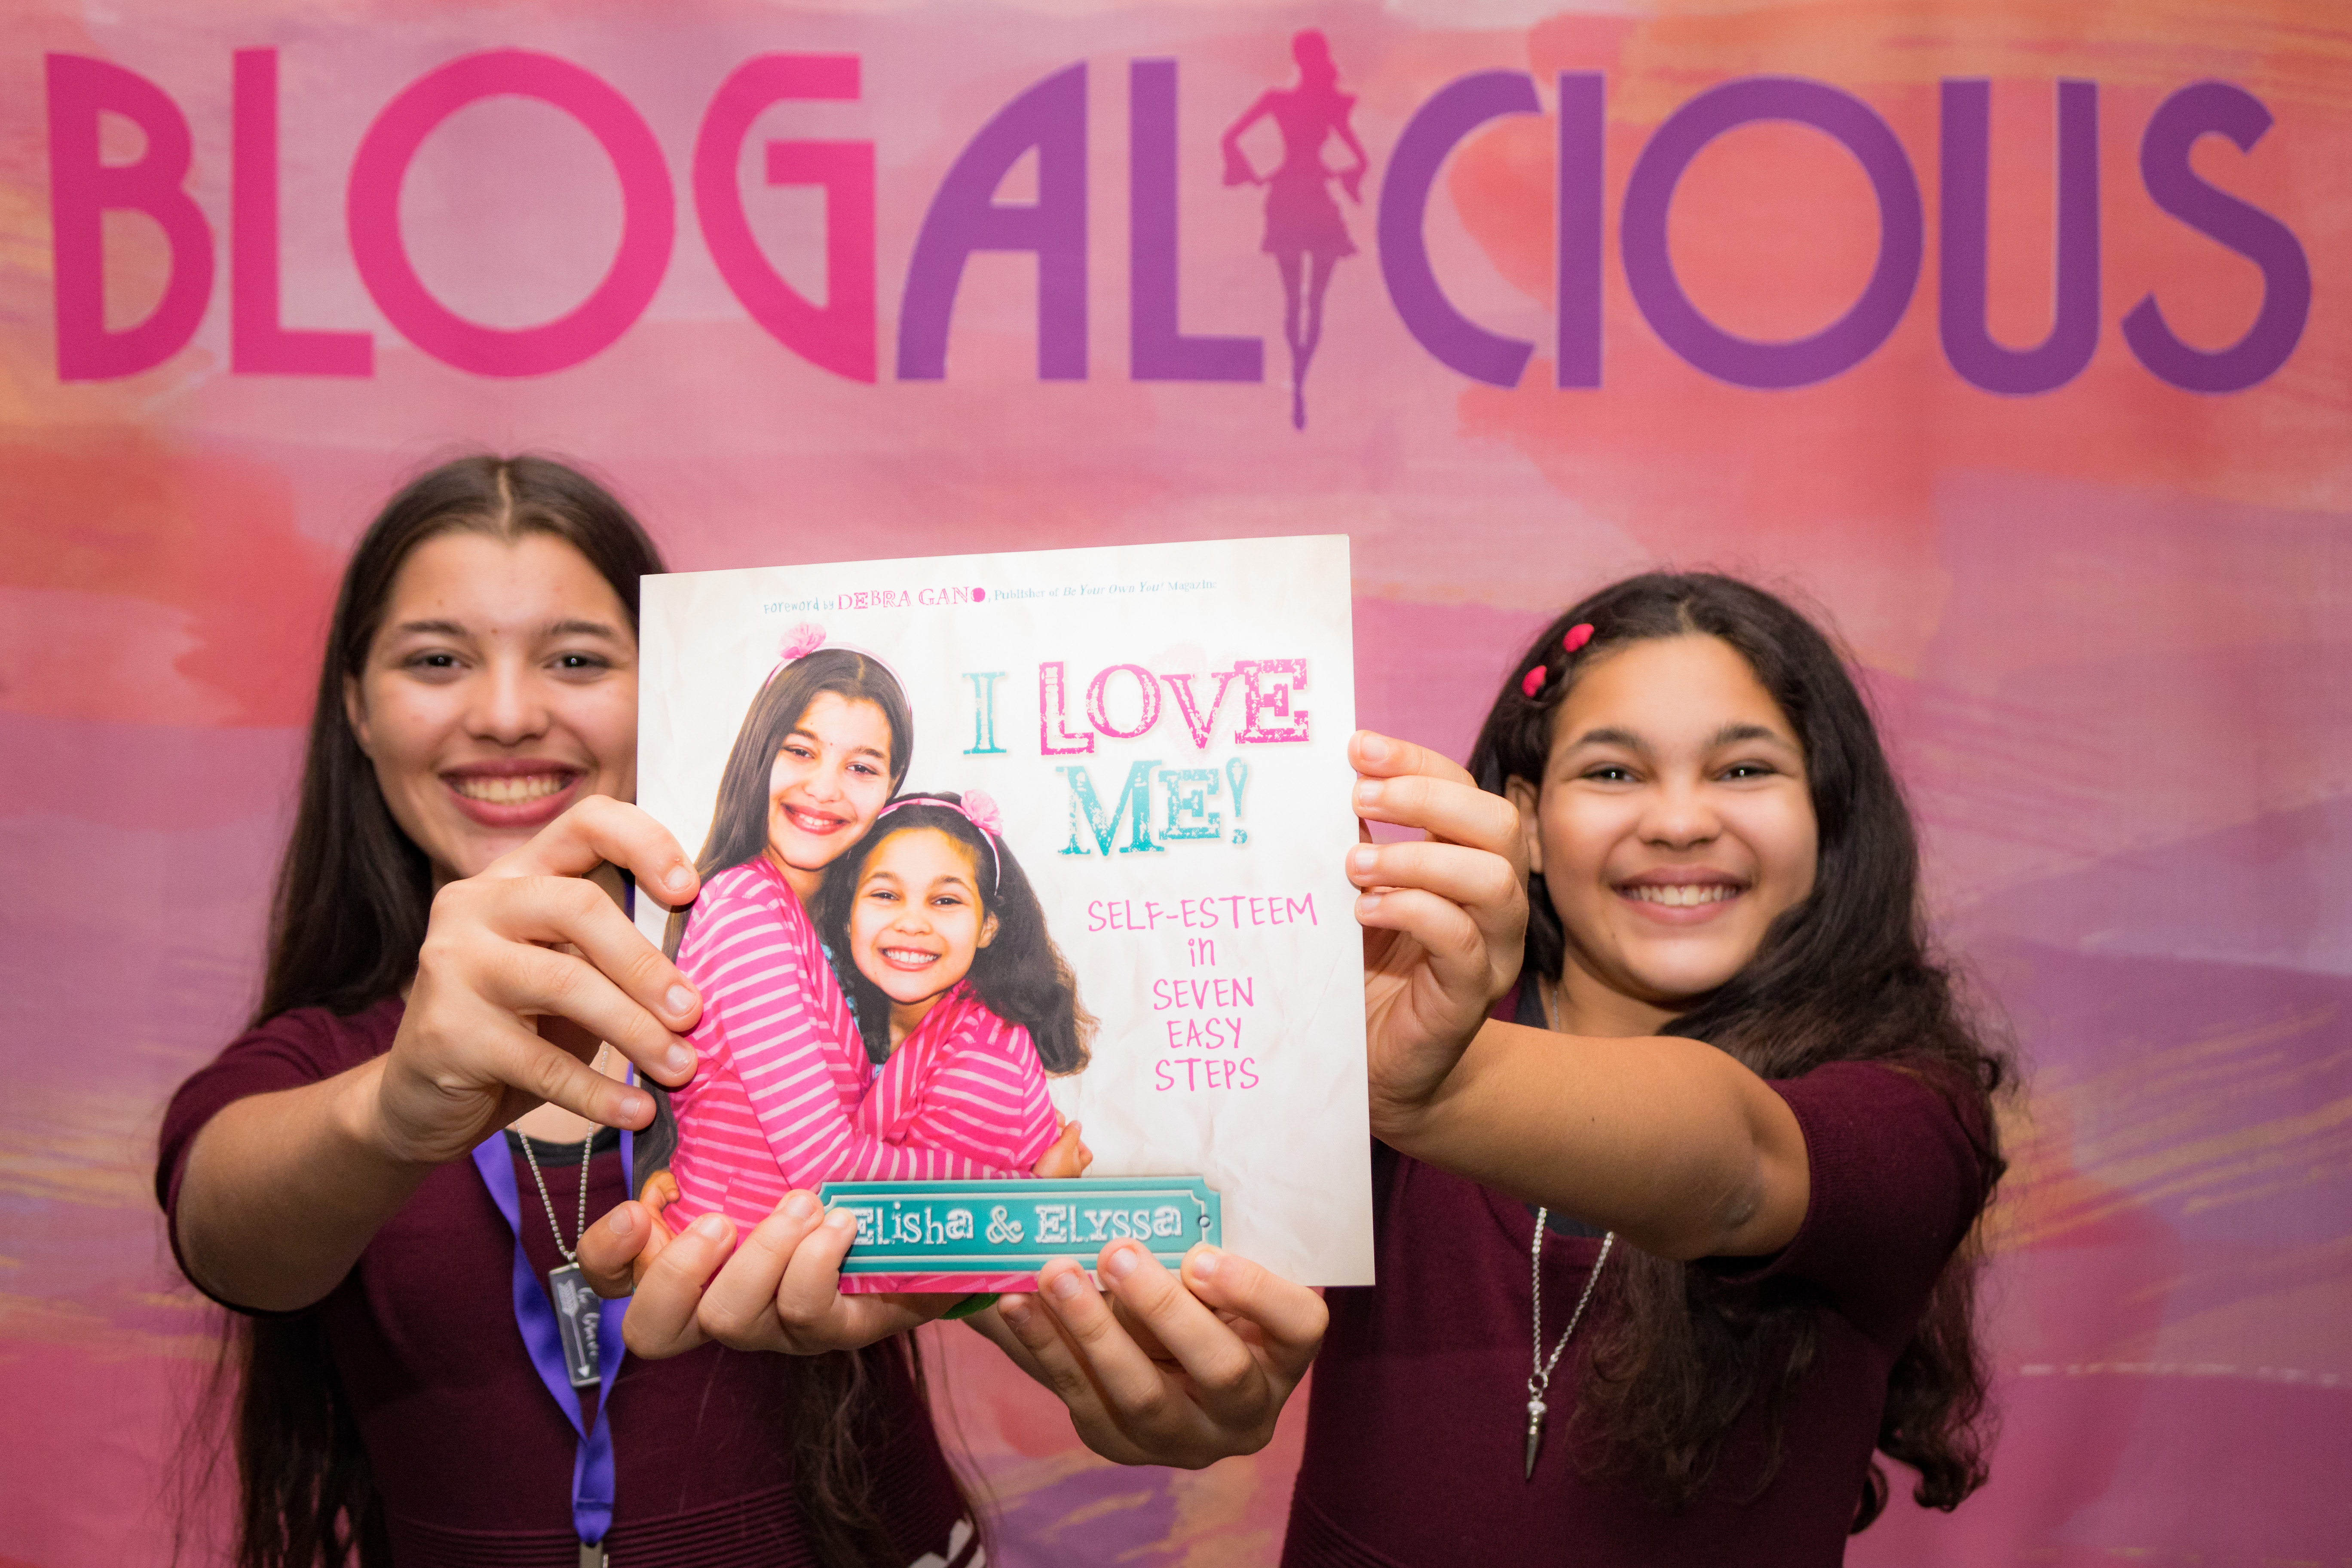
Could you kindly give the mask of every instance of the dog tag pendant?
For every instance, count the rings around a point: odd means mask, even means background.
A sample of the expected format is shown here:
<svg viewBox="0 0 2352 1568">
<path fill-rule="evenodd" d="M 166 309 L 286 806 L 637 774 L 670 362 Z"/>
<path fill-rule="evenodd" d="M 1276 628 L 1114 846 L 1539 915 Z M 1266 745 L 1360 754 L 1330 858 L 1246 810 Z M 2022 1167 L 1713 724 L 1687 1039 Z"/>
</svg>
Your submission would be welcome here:
<svg viewBox="0 0 2352 1568">
<path fill-rule="evenodd" d="M 600 1354 L 601 1300 L 586 1284 L 581 1268 L 575 1260 L 550 1271 L 547 1277 L 550 1296 L 558 1321 L 570 1384 L 576 1389 L 596 1386 L 600 1381 Z"/>
<path fill-rule="evenodd" d="M 1529 1418 L 1526 1442 L 1525 1468 L 1525 1479 L 1531 1481 L 1533 1468 L 1542 1437 L 1542 1421 L 1547 1406 L 1540 1398 L 1530 1398 L 1528 1407 Z"/>
</svg>

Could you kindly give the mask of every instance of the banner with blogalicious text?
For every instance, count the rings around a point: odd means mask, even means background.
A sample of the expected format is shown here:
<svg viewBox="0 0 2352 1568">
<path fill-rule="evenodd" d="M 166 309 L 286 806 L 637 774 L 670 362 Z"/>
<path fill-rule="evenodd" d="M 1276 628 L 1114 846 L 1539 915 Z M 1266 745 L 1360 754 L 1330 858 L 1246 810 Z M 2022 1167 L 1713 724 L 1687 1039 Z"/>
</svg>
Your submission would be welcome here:
<svg viewBox="0 0 2352 1568">
<path fill-rule="evenodd" d="M 2019 1046 L 1985 1310 L 2002 1432 L 1987 1488 L 1948 1518 L 1897 1501 L 1850 1550 L 1857 1564 L 2334 1562 L 2352 1534 L 2340 1458 L 2352 1447 L 2352 15 L 2321 0 L 2249 7 L 1759 0 L 1752 4 L 824 3 L 543 5 L 16 3 L 0 40 L 0 839 L 12 888 L 0 942 L 9 1092 L 0 1096 L 0 1552 L 38 1567 L 163 1563 L 217 1320 L 173 1270 L 151 1184 L 161 1104 L 245 1019 L 334 586 L 349 546 L 403 479 L 460 450 L 551 450 L 592 466 L 642 515 L 675 571 L 1344 533 L 1358 718 L 1462 757 L 1522 645 L 1565 603 L 1656 563 L 1738 571 L 1819 611 L 1860 666 L 1922 827 L 1935 934 Z M 1264 1452 L 1191 1474 L 1089 1462 L 1057 1405 L 971 1334 L 934 1335 L 940 1406 L 998 1498 L 1006 1563 L 1272 1563 L 1277 1556 L 1304 1398 Z"/>
</svg>

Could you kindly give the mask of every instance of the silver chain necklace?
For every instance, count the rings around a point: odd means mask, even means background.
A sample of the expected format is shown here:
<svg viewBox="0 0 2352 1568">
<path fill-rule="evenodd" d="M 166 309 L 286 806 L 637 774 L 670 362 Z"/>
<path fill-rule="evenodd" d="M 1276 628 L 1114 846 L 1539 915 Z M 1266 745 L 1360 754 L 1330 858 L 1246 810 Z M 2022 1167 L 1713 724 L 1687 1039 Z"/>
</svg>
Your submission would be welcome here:
<svg viewBox="0 0 2352 1568">
<path fill-rule="evenodd" d="M 1531 1264 L 1532 1327 L 1531 1372 L 1527 1384 L 1528 1395 L 1524 1479 L 1530 1480 L 1543 1434 L 1543 1420 L 1548 1409 L 1545 1398 L 1554 1370 L 1588 1307 L 1615 1240 L 1613 1230 L 1606 1234 L 1582 1292 L 1568 1324 L 1547 1359 L 1543 1352 L 1540 1264 L 1542 1247 L 1547 1229 L 1549 1208 L 1538 1207 L 1530 1249 Z M 1549 1030 L 1558 1032 L 1556 1003 L 1550 988 L 1538 980 Z"/>
<path fill-rule="evenodd" d="M 567 1265 L 577 1263 L 576 1246 L 566 1246 L 530 1135 L 519 1134 L 529 1166 L 533 1176 L 559 1251 Z M 592 1155 L 595 1134 L 593 1131 L 582 1146 L 579 1210 L 574 1240 L 584 1235 L 588 1198 L 588 1163 Z"/>
<path fill-rule="evenodd" d="M 547 1274 L 548 1296 L 556 1314 L 568 1378 L 574 1389 L 596 1386 L 601 1383 L 600 1322 L 598 1299 L 586 1282 L 576 1249 L 586 1230 L 590 1166 L 598 1129 L 593 1126 L 581 1149 L 578 1213 L 574 1244 L 567 1247 L 530 1135 L 516 1131 L 563 1263 Z M 600 1070 L 604 1049 L 601 1047 L 591 1070 Z"/>
<path fill-rule="evenodd" d="M 1532 1370 L 1528 1381 L 1528 1403 L 1524 1479 L 1530 1480 L 1542 1436 L 1542 1422 L 1548 1408 L 1544 1396 L 1556 1366 L 1587 1308 L 1614 1242 L 1614 1231 L 1608 1233 L 1571 1317 L 1548 1359 L 1543 1355 L 1540 1270 L 1541 1247 L 1547 1226 L 1549 1208 L 1538 1207 L 1531 1251 L 1533 1308 L 1532 1327 Z"/>
</svg>

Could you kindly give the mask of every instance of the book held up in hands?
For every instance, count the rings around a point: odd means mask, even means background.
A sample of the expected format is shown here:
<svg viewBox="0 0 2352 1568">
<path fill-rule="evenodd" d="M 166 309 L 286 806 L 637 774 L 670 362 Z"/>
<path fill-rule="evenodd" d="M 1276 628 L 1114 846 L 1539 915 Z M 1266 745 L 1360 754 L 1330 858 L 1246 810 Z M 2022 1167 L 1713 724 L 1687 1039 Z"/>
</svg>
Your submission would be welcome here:
<svg viewBox="0 0 2352 1568">
<path fill-rule="evenodd" d="M 666 945 L 704 996 L 697 1078 L 669 1097 L 677 1129 L 672 1227 L 715 1210 L 748 1230 L 795 1187 L 857 1217 L 844 1289 L 987 1289 L 1026 1283 L 1050 1257 L 1092 1260 L 1108 1241 L 1132 1237 L 1169 1262 L 1209 1240 L 1312 1286 L 1371 1282 L 1361 943 L 1343 858 L 1356 838 L 1345 747 L 1354 724 L 1347 540 L 1312 537 L 771 567 L 645 578 L 641 618 L 639 800 L 695 856 L 703 890 L 677 911 L 638 896 L 639 922 Z"/>
</svg>

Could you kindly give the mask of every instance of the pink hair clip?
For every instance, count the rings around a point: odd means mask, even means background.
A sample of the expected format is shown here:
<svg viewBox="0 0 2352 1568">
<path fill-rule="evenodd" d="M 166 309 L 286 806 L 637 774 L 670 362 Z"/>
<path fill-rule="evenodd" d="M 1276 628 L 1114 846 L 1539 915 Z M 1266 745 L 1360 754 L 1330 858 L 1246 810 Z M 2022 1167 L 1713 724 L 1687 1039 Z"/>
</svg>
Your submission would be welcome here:
<svg viewBox="0 0 2352 1568">
<path fill-rule="evenodd" d="M 961 805 L 964 815 L 977 826 L 992 837 L 1001 837 L 1003 834 L 1001 810 L 991 795 L 980 789 L 962 792 Z"/>
<path fill-rule="evenodd" d="M 778 659 L 763 679 L 763 687 L 790 664 L 823 647 L 827 637 L 824 628 L 814 623 L 800 623 L 786 633 L 779 647 Z"/>
<path fill-rule="evenodd" d="M 1521 682 L 1521 690 L 1528 699 L 1535 699 L 1543 688 L 1548 673 L 1544 666 L 1539 664 L 1528 670 Z"/>
<path fill-rule="evenodd" d="M 1572 655 L 1588 643 L 1594 636 L 1594 628 L 1591 623 L 1579 623 L 1565 633 L 1561 640 L 1561 646 L 1566 652 Z"/>
</svg>

